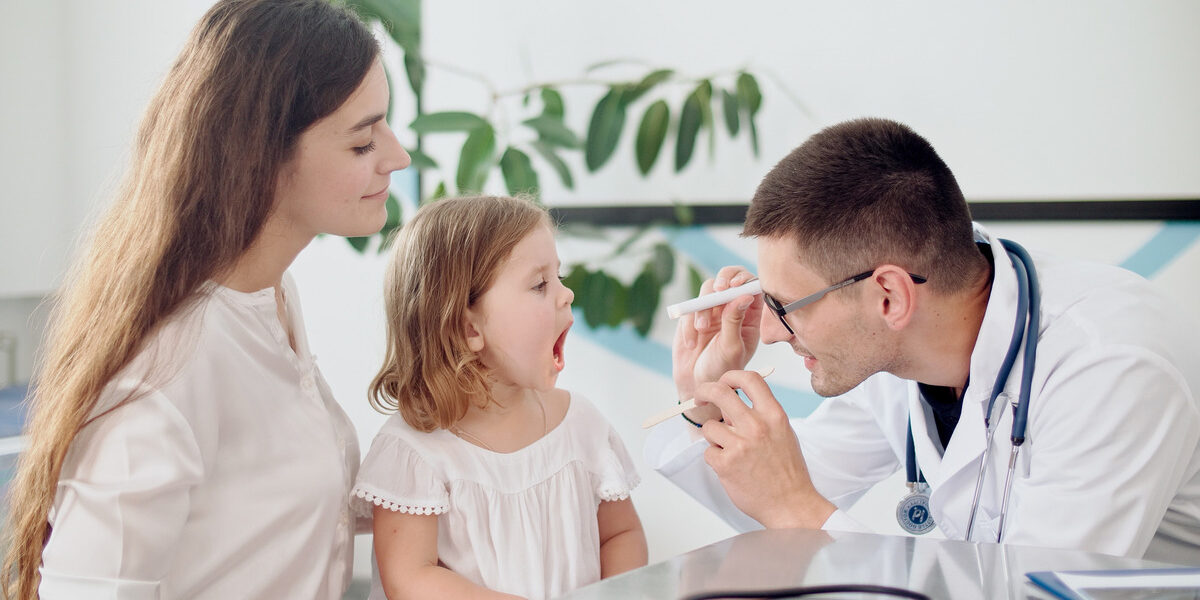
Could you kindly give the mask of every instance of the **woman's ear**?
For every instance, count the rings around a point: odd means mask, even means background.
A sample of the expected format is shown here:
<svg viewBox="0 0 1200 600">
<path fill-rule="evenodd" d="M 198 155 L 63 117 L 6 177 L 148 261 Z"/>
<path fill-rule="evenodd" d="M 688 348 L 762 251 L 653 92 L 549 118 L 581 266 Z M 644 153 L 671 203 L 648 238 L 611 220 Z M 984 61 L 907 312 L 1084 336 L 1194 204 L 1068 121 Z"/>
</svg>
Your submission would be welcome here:
<svg viewBox="0 0 1200 600">
<path fill-rule="evenodd" d="M 465 327 L 465 333 L 469 351 L 477 353 L 481 352 L 485 346 L 483 335 L 479 326 L 477 326 L 478 318 L 474 311 L 468 309 Z"/>
</svg>

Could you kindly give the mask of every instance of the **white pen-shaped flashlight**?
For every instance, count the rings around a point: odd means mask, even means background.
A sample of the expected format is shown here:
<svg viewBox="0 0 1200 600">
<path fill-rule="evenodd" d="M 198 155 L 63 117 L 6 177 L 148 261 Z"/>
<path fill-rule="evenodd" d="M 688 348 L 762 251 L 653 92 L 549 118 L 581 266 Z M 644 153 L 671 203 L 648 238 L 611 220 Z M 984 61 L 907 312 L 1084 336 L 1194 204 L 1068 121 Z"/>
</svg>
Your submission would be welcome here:
<svg viewBox="0 0 1200 600">
<path fill-rule="evenodd" d="M 683 315 L 696 312 L 725 304 L 743 295 L 757 295 L 762 293 L 761 283 L 757 278 L 744 284 L 718 292 L 708 294 L 689 300 L 668 306 L 667 311 L 669 318 L 675 319 Z"/>
</svg>

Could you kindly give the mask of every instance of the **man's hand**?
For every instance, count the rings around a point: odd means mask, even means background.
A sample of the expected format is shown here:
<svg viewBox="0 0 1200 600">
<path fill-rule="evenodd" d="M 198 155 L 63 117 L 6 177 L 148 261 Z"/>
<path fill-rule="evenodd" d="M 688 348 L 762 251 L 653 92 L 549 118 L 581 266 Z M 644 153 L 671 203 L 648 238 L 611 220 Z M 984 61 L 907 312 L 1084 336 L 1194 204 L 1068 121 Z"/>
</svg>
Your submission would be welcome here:
<svg viewBox="0 0 1200 600">
<path fill-rule="evenodd" d="M 703 384 L 697 390 L 696 403 L 708 402 L 720 409 L 725 422 L 710 420 L 703 425 L 702 433 L 711 446 L 705 453 L 705 460 L 714 470 L 733 503 L 742 511 L 768 528 L 801 527 L 819 529 L 837 508 L 814 489 L 795 433 L 786 414 L 760 375 L 751 371 L 729 371 L 716 382 Z M 736 389 L 742 389 L 753 405 L 749 408 L 737 394 Z"/>
<path fill-rule="evenodd" d="M 715 381 L 730 369 L 743 369 L 753 355 L 759 342 L 759 327 L 763 306 L 761 297 L 746 295 L 735 299 L 725 305 L 682 316 L 679 321 L 672 346 L 673 372 L 679 400 L 693 398 L 699 384 Z M 705 281 L 701 289 L 702 295 L 741 285 L 754 279 L 754 275 L 741 267 L 723 267 L 714 280 Z M 689 410 L 688 417 L 699 423 L 720 417 L 715 409 L 709 407 Z"/>
</svg>

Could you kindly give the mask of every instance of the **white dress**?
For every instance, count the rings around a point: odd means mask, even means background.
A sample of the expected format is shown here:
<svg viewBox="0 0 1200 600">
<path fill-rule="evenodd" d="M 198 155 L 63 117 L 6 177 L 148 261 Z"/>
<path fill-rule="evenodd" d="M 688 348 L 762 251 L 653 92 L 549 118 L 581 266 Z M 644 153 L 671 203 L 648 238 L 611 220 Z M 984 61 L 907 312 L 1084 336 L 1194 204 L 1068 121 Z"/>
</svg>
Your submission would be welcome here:
<svg viewBox="0 0 1200 600">
<path fill-rule="evenodd" d="M 438 557 L 446 567 L 469 580 L 491 589 L 535 599 L 555 597 L 600 579 L 597 510 L 601 501 L 624 500 L 640 480 L 622 441 L 597 409 L 584 398 L 574 393 L 562 422 L 539 440 L 513 453 L 496 453 L 468 443 L 446 430 L 422 433 L 408 426 L 398 414 L 389 418 L 375 438 L 365 458 L 353 490 L 355 510 L 366 516 L 377 506 L 412 514 L 438 515 Z M 376 567 L 370 599 L 385 599 Z"/>
<path fill-rule="evenodd" d="M 359 462 L 357 438 L 347 417 L 335 402 L 308 349 L 292 278 L 285 275 L 283 288 L 297 351 L 293 351 L 277 316 L 274 288 L 246 294 L 208 283 L 198 309 L 165 323 L 136 360 L 107 386 L 98 411 L 111 406 L 132 389 L 147 393 L 87 425 L 72 443 L 63 466 L 49 520 L 53 528 L 43 554 L 40 593 L 42 599 L 300 598 L 338 600 L 351 577 L 353 524 L 348 496 Z M 157 376 L 147 369 L 150 359 L 177 367 Z"/>
</svg>

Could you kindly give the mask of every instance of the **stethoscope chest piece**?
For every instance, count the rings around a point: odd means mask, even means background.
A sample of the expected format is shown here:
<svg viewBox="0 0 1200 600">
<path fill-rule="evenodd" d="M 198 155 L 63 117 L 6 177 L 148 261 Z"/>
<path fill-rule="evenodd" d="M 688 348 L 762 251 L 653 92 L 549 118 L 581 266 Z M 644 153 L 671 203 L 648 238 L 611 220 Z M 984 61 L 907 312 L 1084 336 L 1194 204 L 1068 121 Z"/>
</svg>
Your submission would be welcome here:
<svg viewBox="0 0 1200 600">
<path fill-rule="evenodd" d="M 896 515 L 899 525 L 908 533 L 918 535 L 927 533 L 935 527 L 935 522 L 929 510 L 929 487 L 927 483 L 921 481 L 908 483 L 910 493 L 903 498 L 897 506 Z"/>
</svg>

